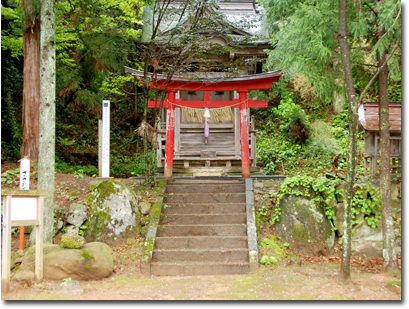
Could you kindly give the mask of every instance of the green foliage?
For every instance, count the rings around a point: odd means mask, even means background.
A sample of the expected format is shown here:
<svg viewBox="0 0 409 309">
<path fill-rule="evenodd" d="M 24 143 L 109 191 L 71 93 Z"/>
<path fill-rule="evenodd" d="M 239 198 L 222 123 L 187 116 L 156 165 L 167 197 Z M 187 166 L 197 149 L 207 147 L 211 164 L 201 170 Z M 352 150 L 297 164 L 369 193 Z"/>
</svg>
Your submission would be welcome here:
<svg viewBox="0 0 409 309">
<path fill-rule="evenodd" d="M 303 144 L 310 134 L 311 129 L 309 125 L 308 119 L 306 115 L 304 110 L 298 105 L 294 103 L 292 98 L 290 96 L 289 98 L 282 100 L 277 108 L 273 108 L 273 113 L 281 120 L 281 124 L 279 127 L 281 132 L 285 134 L 296 142 L 300 142 Z"/>
<path fill-rule="evenodd" d="M 274 211 L 272 215 L 272 224 L 275 224 L 276 222 L 280 222 L 281 214 L 282 214 L 281 209 L 277 204 L 276 207 L 275 206 Z"/>
<path fill-rule="evenodd" d="M 285 162 L 287 166 L 294 167 L 298 165 L 297 161 L 298 157 L 302 152 L 302 145 L 310 134 L 311 129 L 305 111 L 299 105 L 295 104 L 291 98 L 281 100 L 279 106 L 270 108 L 271 117 L 264 128 L 266 129 L 257 140 L 257 146 L 256 153 L 258 162 L 264 165 L 264 174 L 273 174 L 277 166 Z"/>
<path fill-rule="evenodd" d="M 1 128 L 2 132 L 1 137 L 1 152 L 2 160 L 16 160 L 20 159 L 20 147 L 22 135 L 21 116 L 22 87 L 23 85 L 22 73 L 23 51 L 22 28 L 22 9 L 19 2 L 9 1 L 2 1 L 1 10 L 1 18 L 2 22 L 1 31 L 2 64 L 1 69 Z"/>
<path fill-rule="evenodd" d="M 86 166 L 76 165 L 71 165 L 58 159 L 58 156 L 56 161 L 55 168 L 55 172 L 58 173 L 63 173 L 74 174 L 74 177 L 78 178 L 83 179 L 85 175 L 92 177 L 96 177 L 98 174 L 98 168 L 94 166 L 90 165 Z"/>
<path fill-rule="evenodd" d="M 273 216 L 272 224 L 278 222 L 281 214 L 281 210 L 278 206 L 280 201 L 286 194 L 290 194 L 309 197 L 313 192 L 315 196 L 311 201 L 311 205 L 322 205 L 324 208 L 326 216 L 330 219 L 335 219 L 335 211 L 330 204 L 330 200 L 335 198 L 335 187 L 341 180 L 330 180 L 324 177 L 316 178 L 315 177 L 298 175 L 299 176 L 289 177 L 284 180 L 277 195 L 276 206 Z"/>
<path fill-rule="evenodd" d="M 313 134 L 307 146 L 304 151 L 304 156 L 310 159 L 314 159 L 315 163 L 318 161 L 323 165 L 329 165 L 337 154 L 338 154 L 339 148 L 336 141 L 333 136 L 332 131 L 332 127 L 328 124 L 322 121 L 315 121 L 311 126 Z"/>
<path fill-rule="evenodd" d="M 260 261 L 261 264 L 264 265 L 270 266 L 271 265 L 276 264 L 278 263 L 278 259 L 277 258 L 272 256 L 265 255 L 263 256 L 262 257 Z"/>
<path fill-rule="evenodd" d="M 59 136 L 57 137 L 57 141 L 61 143 L 64 146 L 70 146 L 74 144 L 75 144 L 75 140 L 68 140 L 68 138 L 64 138 L 64 139 Z"/>
<path fill-rule="evenodd" d="M 129 156 L 124 156 L 120 155 L 114 156 L 111 160 L 110 173 L 115 176 L 129 177 L 132 176 L 144 176 L 147 169 L 152 169 L 153 174 L 156 170 L 156 154 L 152 151 L 148 151 L 146 155 L 142 154 L 135 154 L 133 157 Z M 153 164 L 147 166 L 145 162 L 152 162 L 153 159 Z"/>
<path fill-rule="evenodd" d="M 260 261 L 262 265 L 270 266 L 277 263 L 281 260 L 288 257 L 289 253 L 287 250 L 291 244 L 287 243 L 283 244 L 281 238 L 277 235 L 269 235 L 268 237 L 261 239 L 260 244 L 260 248 L 263 255 Z"/>
<path fill-rule="evenodd" d="M 334 92 L 341 94 L 345 92 L 342 81 L 343 77 L 343 71 L 337 39 L 338 25 L 338 2 L 329 0 L 320 1 L 308 0 L 299 1 L 289 0 L 263 0 L 262 3 L 267 11 L 271 37 L 275 45 L 274 50 L 270 50 L 267 65 L 267 70 L 287 68 L 284 78 L 288 80 L 294 80 L 299 77 L 306 78 L 312 87 L 317 98 L 324 102 L 331 102 Z M 376 69 L 376 52 L 379 51 L 382 55 L 386 50 L 390 50 L 398 44 L 400 48 L 401 23 L 400 14 L 401 6 L 400 1 L 392 0 L 387 0 L 380 2 L 372 1 L 364 2 L 348 1 L 348 32 L 350 36 L 352 71 L 357 91 L 363 90 Z M 400 81 L 400 56 L 397 52 L 389 63 L 390 77 L 393 81 Z M 378 42 L 377 36 L 381 27 L 387 32 Z"/>
<path fill-rule="evenodd" d="M 271 36 L 275 43 L 275 49 L 268 52 L 269 56 L 267 63 L 267 69 L 289 68 L 285 73 L 286 77 L 292 80 L 299 74 L 306 76 L 314 88 L 315 93 L 319 98 L 331 97 L 334 90 L 339 88 L 335 82 L 335 77 L 340 76 L 340 71 L 341 63 L 335 61 L 339 56 L 333 52 L 337 47 L 337 42 L 334 35 L 337 31 L 338 25 L 338 3 L 333 1 L 305 1 L 283 0 L 276 1 L 270 0 L 263 0 L 262 3 L 268 13 Z"/>
<path fill-rule="evenodd" d="M 370 227 L 375 228 L 379 225 L 377 223 L 381 218 L 381 214 L 380 193 L 379 188 L 374 189 L 368 184 L 364 185 L 360 184 L 354 184 L 354 194 L 352 202 L 352 224 L 358 224 L 362 223 L 362 218 L 356 218 L 360 214 L 364 214 L 364 217 Z"/>
<path fill-rule="evenodd" d="M 1 182 L 5 182 L 6 184 L 10 184 L 17 183 L 19 179 L 20 169 L 21 168 L 17 168 L 13 170 L 9 170 L 1 174 Z"/>
<path fill-rule="evenodd" d="M 388 84 L 388 86 L 389 100 L 392 102 L 401 102 L 401 86 L 400 82 L 398 83 L 392 83 Z"/>
<path fill-rule="evenodd" d="M 84 236 L 84 235 L 86 231 L 89 227 L 87 225 L 83 225 L 79 227 L 79 229 L 78 233 L 80 236 Z"/>
<path fill-rule="evenodd" d="M 1 38 L 2 36 L 1 44 L 2 52 L 7 51 L 12 58 L 18 58 L 23 56 L 23 49 L 22 24 L 22 8 L 18 0 L 15 4 L 14 1 L 6 1 L 10 3 L 4 4 L 9 6 L 3 6 L 5 1 L 2 1 L 1 8 L 1 17 L 2 23 Z"/>
<path fill-rule="evenodd" d="M 281 211 L 278 205 L 280 201 L 286 194 L 300 196 L 310 197 L 313 192 L 315 197 L 311 200 L 311 205 L 323 207 L 327 218 L 334 221 L 336 219 L 335 215 L 336 211 L 331 204 L 331 200 L 336 200 L 336 195 L 343 195 L 343 191 L 338 188 L 342 181 L 338 179 L 328 179 L 324 177 L 317 178 L 309 176 L 303 176 L 299 175 L 292 177 L 287 177 L 281 185 L 275 201 L 275 208 L 272 217 L 272 225 L 280 221 Z M 381 218 L 380 194 L 379 189 L 374 189 L 368 184 L 354 184 L 354 194 L 352 202 L 352 225 L 362 223 L 362 219 L 357 216 L 364 213 L 364 217 L 370 227 L 374 228 L 378 227 L 377 223 Z M 335 225 L 333 231 L 338 229 Z"/>
<path fill-rule="evenodd" d="M 297 165 L 297 157 L 301 152 L 302 147 L 298 144 L 293 143 L 289 140 L 283 139 L 281 134 L 275 133 L 269 136 L 264 133 L 260 136 L 258 136 L 258 142 L 256 151 L 257 157 L 258 162 L 265 165 L 264 172 L 266 174 L 273 174 L 278 164 L 285 162 L 287 166 L 293 167 Z"/>
</svg>

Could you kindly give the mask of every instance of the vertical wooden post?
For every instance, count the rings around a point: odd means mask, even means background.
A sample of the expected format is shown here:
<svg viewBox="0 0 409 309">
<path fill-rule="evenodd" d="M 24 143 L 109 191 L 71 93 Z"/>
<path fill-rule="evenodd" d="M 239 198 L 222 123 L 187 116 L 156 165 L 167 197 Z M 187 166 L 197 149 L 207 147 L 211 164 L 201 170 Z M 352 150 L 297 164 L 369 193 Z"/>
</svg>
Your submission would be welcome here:
<svg viewBox="0 0 409 309">
<path fill-rule="evenodd" d="M 40 220 L 40 224 L 35 227 L 36 228 L 36 232 L 35 255 L 35 279 L 36 283 L 41 283 L 43 280 L 43 236 L 42 238 L 43 232 L 43 224 L 42 220 Z M 44 197 L 39 195 L 38 200 L 38 218 L 42 218 L 43 216 L 43 209 Z"/>
<path fill-rule="evenodd" d="M 158 144 L 157 155 L 157 165 L 158 167 L 162 167 L 162 135 L 163 134 L 159 133 L 161 129 L 161 123 L 163 119 L 162 117 L 160 121 L 159 121 L 157 126 L 158 126 L 157 140 Z"/>
<path fill-rule="evenodd" d="M 8 195 L 3 198 L 3 230 L 2 259 L 1 286 L 1 290 L 2 294 L 7 293 L 10 289 L 10 269 L 11 247 L 11 202 L 12 196 Z"/>
<path fill-rule="evenodd" d="M 103 100 L 102 103 L 102 158 L 101 173 L 101 177 L 105 178 L 109 178 L 110 174 L 110 100 Z"/>
<path fill-rule="evenodd" d="M 169 102 L 167 110 L 167 125 L 166 138 L 165 155 L 164 178 L 172 178 L 173 159 L 174 147 L 174 140 L 175 118 L 175 106 L 171 103 L 175 103 L 175 96 L 176 90 L 168 91 L 168 102 Z"/>
<path fill-rule="evenodd" d="M 102 119 L 98 119 L 98 176 L 101 177 L 102 177 Z"/>
<path fill-rule="evenodd" d="M 30 182 L 30 170 L 31 164 L 30 159 L 26 158 L 24 158 L 20 160 L 20 184 L 19 189 L 22 190 L 29 190 Z M 24 235 L 25 233 L 24 226 L 20 226 L 19 250 L 24 250 Z"/>
<path fill-rule="evenodd" d="M 241 144 L 241 150 L 242 170 L 242 174 L 243 178 L 250 178 L 250 173 L 249 150 L 248 127 L 248 115 L 246 103 L 247 97 L 247 91 L 239 91 L 239 102 L 243 102 L 240 105 L 240 122 Z"/>
</svg>

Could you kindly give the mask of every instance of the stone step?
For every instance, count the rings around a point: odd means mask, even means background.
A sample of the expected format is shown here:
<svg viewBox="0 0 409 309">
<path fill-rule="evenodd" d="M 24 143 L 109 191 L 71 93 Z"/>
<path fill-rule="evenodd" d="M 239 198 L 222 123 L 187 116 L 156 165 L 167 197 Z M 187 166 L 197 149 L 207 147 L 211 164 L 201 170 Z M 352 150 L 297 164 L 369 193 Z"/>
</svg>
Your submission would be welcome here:
<svg viewBox="0 0 409 309">
<path fill-rule="evenodd" d="M 156 249 L 153 251 L 152 260 L 154 262 L 223 262 L 227 263 L 238 262 L 249 262 L 249 254 L 248 249 L 233 249 L 221 250 L 215 249 L 211 250 L 195 249 Z"/>
<path fill-rule="evenodd" d="M 176 237 L 156 237 L 155 244 L 155 249 L 198 249 L 203 248 L 210 249 L 215 248 L 220 249 L 239 248 L 244 249 L 248 248 L 248 240 L 247 236 L 180 236 Z"/>
<path fill-rule="evenodd" d="M 234 179 L 227 179 L 223 180 L 213 179 L 197 179 L 191 178 L 193 179 L 170 179 L 167 181 L 167 185 L 184 184 L 192 185 L 213 184 L 219 185 L 220 184 L 244 184 L 244 180 Z"/>
<path fill-rule="evenodd" d="M 245 203 L 246 193 L 170 193 L 165 195 L 164 204 L 170 203 L 191 204 L 198 203 L 202 204 L 221 203 Z"/>
<path fill-rule="evenodd" d="M 247 229 L 246 224 L 220 224 L 216 225 L 159 225 L 157 231 L 157 237 L 174 236 L 247 236 Z"/>
<path fill-rule="evenodd" d="M 172 184 L 166 186 L 166 193 L 218 193 L 222 192 L 225 193 L 245 193 L 245 186 L 243 183 L 225 184 L 218 184 L 220 183 L 211 184 L 185 183 L 187 184 Z"/>
<path fill-rule="evenodd" d="M 200 204 L 186 204 L 182 205 L 178 203 L 168 203 L 163 205 L 162 209 L 162 213 L 167 214 L 210 214 L 233 213 L 246 213 L 246 203 L 222 203 Z"/>
<path fill-rule="evenodd" d="M 180 263 L 182 262 L 173 263 L 151 262 L 151 275 L 156 276 L 186 276 L 209 275 L 226 275 L 245 274 L 250 271 L 250 263 L 213 263 L 215 262 L 207 263 Z"/>
<path fill-rule="evenodd" d="M 235 214 L 162 214 L 160 220 L 161 225 L 193 225 L 216 224 L 245 224 L 247 219 L 246 213 L 237 213 Z"/>
</svg>

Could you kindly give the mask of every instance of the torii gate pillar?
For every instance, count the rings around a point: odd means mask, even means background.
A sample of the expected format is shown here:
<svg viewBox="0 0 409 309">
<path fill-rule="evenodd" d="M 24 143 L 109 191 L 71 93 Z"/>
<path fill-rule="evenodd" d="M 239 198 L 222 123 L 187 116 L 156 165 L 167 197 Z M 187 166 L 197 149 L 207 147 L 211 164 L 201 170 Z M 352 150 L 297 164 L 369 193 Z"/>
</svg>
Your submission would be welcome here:
<svg viewBox="0 0 409 309">
<path fill-rule="evenodd" d="M 165 155 L 164 178 L 172 178 L 174 145 L 174 140 L 175 118 L 175 105 L 171 103 L 175 103 L 175 98 L 176 90 L 169 90 L 168 93 L 168 101 L 169 103 L 167 107 L 167 121 L 166 138 Z"/>
<path fill-rule="evenodd" d="M 242 174 L 243 178 L 250 178 L 250 169 L 249 150 L 248 127 L 248 122 L 247 103 L 246 105 L 247 99 L 247 92 L 249 91 L 238 90 L 239 96 L 239 101 L 241 102 L 240 107 L 240 123 L 241 145 L 241 152 L 242 170 Z"/>
</svg>

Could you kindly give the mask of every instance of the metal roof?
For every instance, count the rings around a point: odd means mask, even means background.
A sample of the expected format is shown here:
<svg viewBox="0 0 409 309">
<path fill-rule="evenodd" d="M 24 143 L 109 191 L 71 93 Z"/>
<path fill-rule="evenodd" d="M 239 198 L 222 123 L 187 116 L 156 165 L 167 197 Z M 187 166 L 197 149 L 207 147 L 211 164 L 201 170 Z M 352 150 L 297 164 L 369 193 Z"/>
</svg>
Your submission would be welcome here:
<svg viewBox="0 0 409 309">
<path fill-rule="evenodd" d="M 379 131 L 379 102 L 365 102 L 361 104 L 358 110 L 359 117 L 359 121 L 362 126 L 365 130 L 372 131 Z M 390 131 L 396 131 L 401 132 L 401 102 L 389 102 L 389 111 Z"/>
</svg>

